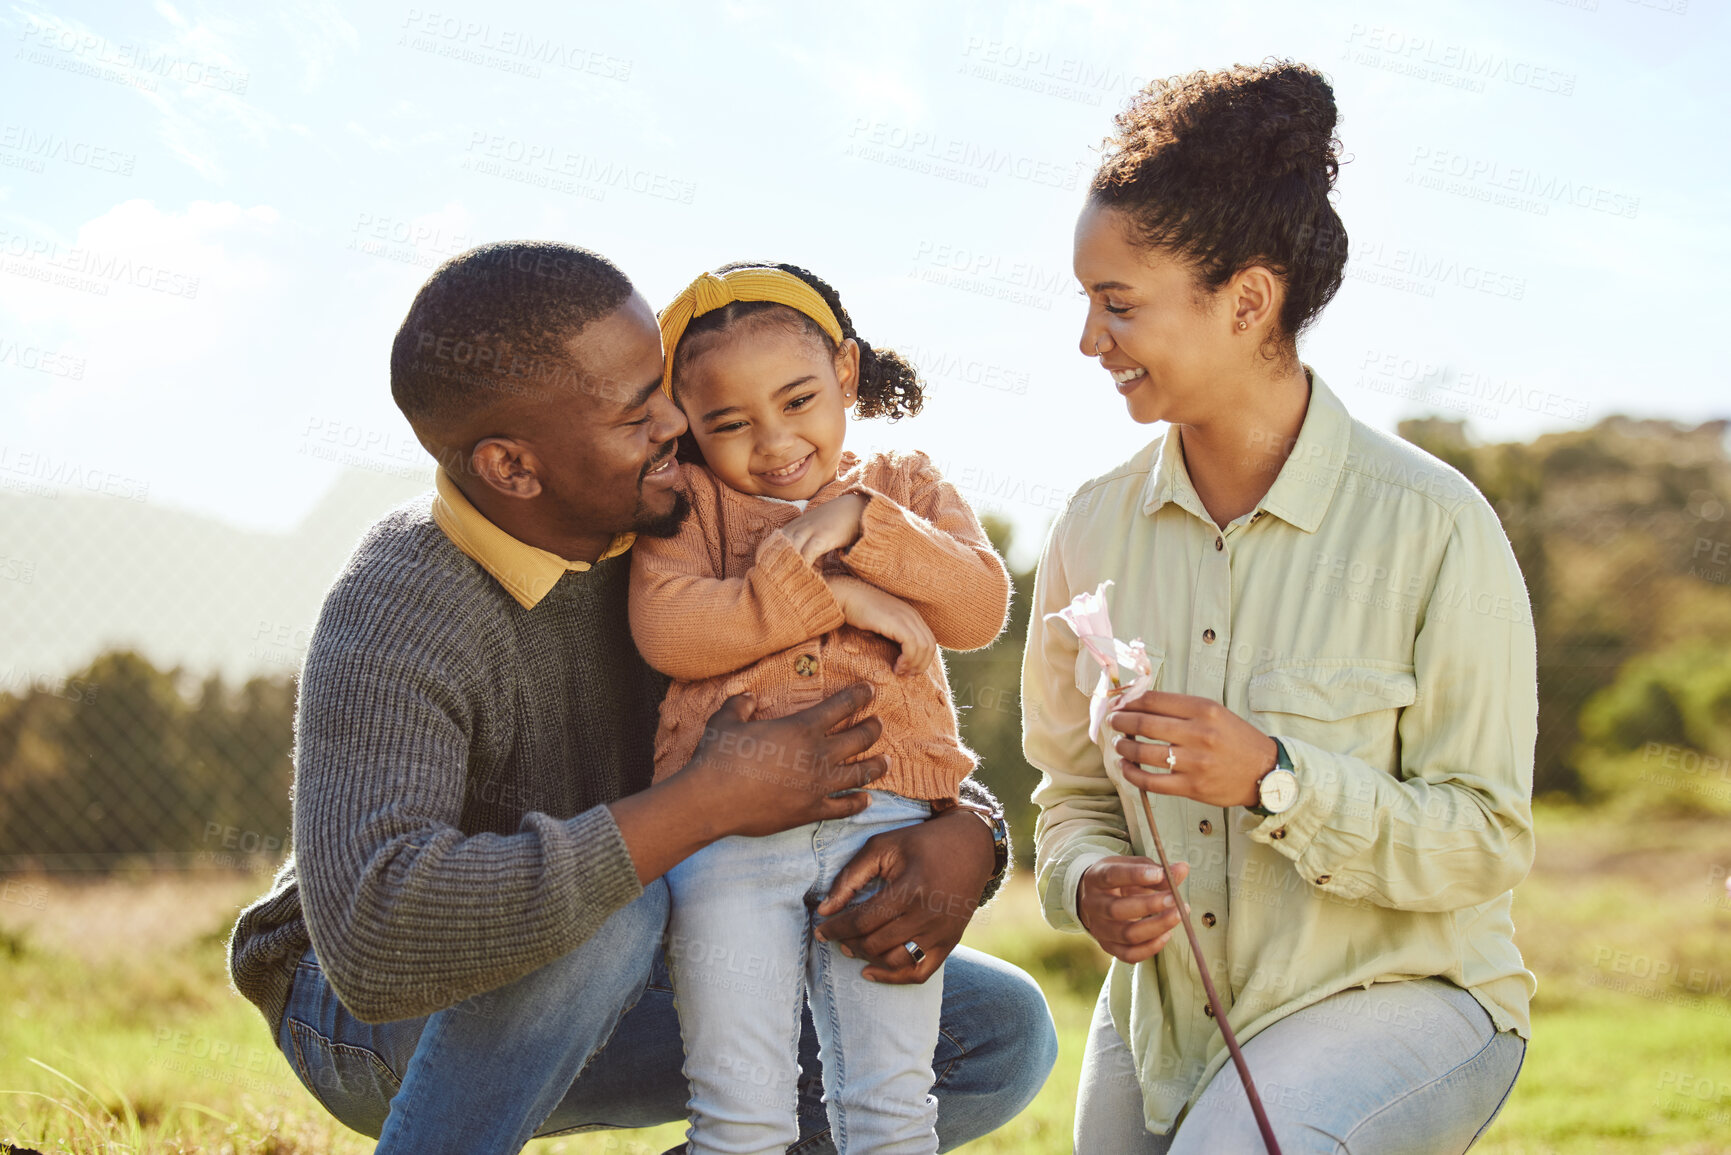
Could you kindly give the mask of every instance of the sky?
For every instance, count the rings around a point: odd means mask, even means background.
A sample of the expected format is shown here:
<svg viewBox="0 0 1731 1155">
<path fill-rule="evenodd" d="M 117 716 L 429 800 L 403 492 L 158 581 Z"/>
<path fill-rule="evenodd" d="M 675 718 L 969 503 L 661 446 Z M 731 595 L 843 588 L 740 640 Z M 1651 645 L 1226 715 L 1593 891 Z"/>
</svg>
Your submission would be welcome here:
<svg viewBox="0 0 1731 1155">
<path fill-rule="evenodd" d="M 1463 418 L 1484 442 L 1587 426 L 1612 412 L 1693 422 L 1731 414 L 1715 285 L 1731 261 L 1723 62 L 1731 41 L 1724 5 L 1693 0 L 1506 0 L 1460 3 L 885 3 L 862 5 L 486 3 L 340 5 L 326 2 L 42 4 L 24 0 L 0 10 L 0 489 L 81 491 L 210 514 L 247 529 L 287 531 L 350 469 L 415 476 L 430 465 L 388 396 L 388 346 L 417 288 L 439 261 L 487 240 L 546 237 L 596 249 L 618 262 L 657 308 L 698 272 L 734 258 L 789 260 L 834 283 L 867 341 L 909 352 L 929 380 L 928 408 L 917 419 L 853 424 L 850 448 L 923 448 L 979 509 L 1011 517 L 1028 552 L 1074 486 L 1121 461 L 1161 430 L 1131 423 L 1105 372 L 1076 349 L 1085 306 L 1070 270 L 1071 229 L 1114 113 L 1148 79 L 1278 56 L 1314 64 L 1334 83 L 1345 157 L 1336 195 L 1353 250 L 1343 289 L 1301 345 L 1301 356 L 1372 427 L 1427 413 Z"/>
</svg>

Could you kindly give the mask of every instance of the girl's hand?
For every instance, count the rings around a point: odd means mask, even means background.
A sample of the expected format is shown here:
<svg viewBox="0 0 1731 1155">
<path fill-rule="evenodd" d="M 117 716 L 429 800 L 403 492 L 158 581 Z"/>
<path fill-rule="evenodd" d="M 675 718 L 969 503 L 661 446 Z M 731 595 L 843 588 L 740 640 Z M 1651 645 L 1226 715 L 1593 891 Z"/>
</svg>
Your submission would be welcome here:
<svg viewBox="0 0 1731 1155">
<path fill-rule="evenodd" d="M 919 611 L 902 599 L 887 593 L 860 579 L 847 575 L 835 575 L 826 579 L 849 625 L 886 637 L 902 646 L 893 671 L 899 676 L 923 673 L 936 657 L 935 637 Z"/>
<path fill-rule="evenodd" d="M 1253 806 L 1259 801 L 1258 781 L 1277 764 L 1274 740 L 1219 703 L 1197 696 L 1148 691 L 1123 704 L 1107 721 L 1121 736 L 1114 744 L 1126 782 L 1150 793 L 1182 796 L 1213 806 Z M 1173 763 L 1171 773 L 1146 771 L 1143 764 L 1165 768 L 1168 746 L 1136 742 L 1136 734 L 1170 744 Z"/>
<path fill-rule="evenodd" d="M 1078 886 L 1077 911 L 1084 928 L 1111 956 L 1129 964 L 1149 959 L 1163 949 L 1180 920 L 1171 895 L 1166 890 L 1160 865 L 1149 858 L 1137 856 L 1115 856 L 1102 859 L 1086 869 Z M 1188 865 L 1179 861 L 1172 866 L 1174 884 L 1181 883 L 1188 873 Z"/>
<path fill-rule="evenodd" d="M 849 493 L 814 507 L 810 507 L 781 529 L 808 563 L 814 563 L 826 553 L 853 545 L 862 531 L 862 518 L 869 499 L 863 494 Z"/>
</svg>

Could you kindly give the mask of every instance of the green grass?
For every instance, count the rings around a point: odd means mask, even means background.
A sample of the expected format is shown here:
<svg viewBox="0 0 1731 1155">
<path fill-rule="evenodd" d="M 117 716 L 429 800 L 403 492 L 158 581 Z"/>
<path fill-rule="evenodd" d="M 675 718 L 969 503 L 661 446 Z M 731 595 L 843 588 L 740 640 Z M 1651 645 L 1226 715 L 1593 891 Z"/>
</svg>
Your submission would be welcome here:
<svg viewBox="0 0 1731 1155">
<path fill-rule="evenodd" d="M 105 880 L 10 880 L 0 892 L 0 1140 L 49 1151 L 157 1153 L 207 1151 L 252 1155 L 368 1152 L 373 1144 L 330 1120 L 296 1081 L 254 1010 L 227 989 L 220 946 L 234 911 L 263 887 L 262 877 L 199 875 Z M 1512 1100 L 1476 1151 L 1501 1155 L 1567 1153 L 1702 1155 L 1731 1151 L 1731 908 L 1722 885 L 1731 856 L 1731 833 L 1723 823 L 1614 821 L 1574 812 L 1542 813 L 1540 865 L 1517 893 L 1517 934 L 1541 987 L 1534 1009 L 1535 1038 Z M 1060 1063 L 1039 1098 L 1011 1124 L 966 1150 L 982 1153 L 1066 1152 L 1086 1027 L 1104 960 L 1086 939 L 1052 933 L 1039 920 L 1025 870 L 1011 891 L 970 929 L 969 942 L 1030 969 L 1047 992 L 1060 1033 Z M 530 1151 L 656 1155 L 681 1139 L 682 1125 L 538 1141 Z"/>
</svg>

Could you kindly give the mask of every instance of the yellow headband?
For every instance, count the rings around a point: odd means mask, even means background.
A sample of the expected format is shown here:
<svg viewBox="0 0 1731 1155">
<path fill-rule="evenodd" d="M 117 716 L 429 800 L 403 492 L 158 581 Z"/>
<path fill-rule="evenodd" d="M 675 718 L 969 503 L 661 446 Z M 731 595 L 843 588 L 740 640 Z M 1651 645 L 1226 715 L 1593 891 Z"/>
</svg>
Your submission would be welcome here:
<svg viewBox="0 0 1731 1155">
<path fill-rule="evenodd" d="M 799 277 L 776 268 L 744 268 L 721 274 L 706 272 L 698 277 L 657 315 L 666 357 L 661 389 L 671 397 L 671 378 L 677 345 L 690 323 L 696 318 L 736 301 L 764 301 L 788 306 L 815 320 L 838 346 L 844 340 L 841 328 L 833 312 L 820 294 Z"/>
</svg>

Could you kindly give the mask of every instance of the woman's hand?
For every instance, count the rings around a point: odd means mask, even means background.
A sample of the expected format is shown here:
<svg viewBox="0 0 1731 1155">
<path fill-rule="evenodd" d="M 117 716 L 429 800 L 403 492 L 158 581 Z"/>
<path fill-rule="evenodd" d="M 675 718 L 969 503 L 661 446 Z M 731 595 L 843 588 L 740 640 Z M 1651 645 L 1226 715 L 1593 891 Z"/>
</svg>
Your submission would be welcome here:
<svg viewBox="0 0 1731 1155">
<path fill-rule="evenodd" d="M 824 555 L 834 550 L 846 548 L 857 540 L 862 530 L 862 520 L 869 498 L 864 494 L 848 493 L 820 505 L 809 507 L 796 518 L 780 529 L 791 541 L 806 561 L 813 564 Z"/>
<path fill-rule="evenodd" d="M 845 955 L 869 960 L 862 977 L 887 984 L 924 983 L 960 941 L 991 875 L 994 858 L 991 832 L 974 813 L 958 808 L 927 820 L 873 836 L 841 871 L 816 913 L 828 917 L 815 931 L 820 939 L 838 944 Z M 876 878 L 882 881 L 881 889 L 865 901 L 844 910 L 848 901 Z M 918 963 L 902 944 L 913 941 L 924 953 Z"/>
<path fill-rule="evenodd" d="M 1129 701 L 1108 717 L 1108 724 L 1122 735 L 1113 748 L 1122 757 L 1120 768 L 1129 784 L 1151 793 L 1185 797 L 1214 806 L 1252 806 L 1259 801 L 1257 782 L 1276 764 L 1277 751 L 1273 739 L 1217 702 L 1197 696 L 1148 691 Z M 1165 768 L 1169 751 L 1172 761 L 1170 772 L 1149 772 L 1142 763 Z M 1135 735 L 1154 739 L 1163 745 L 1136 742 Z"/>
<path fill-rule="evenodd" d="M 848 623 L 860 629 L 879 634 L 900 645 L 901 651 L 894 668 L 896 675 L 916 674 L 927 670 L 936 656 L 936 643 L 933 633 L 918 610 L 904 600 L 850 575 L 833 575 L 826 579 Z"/>
<path fill-rule="evenodd" d="M 1137 963 L 1157 955 L 1181 921 L 1171 895 L 1164 886 L 1162 868 L 1149 858 L 1137 856 L 1115 856 L 1102 859 L 1086 869 L 1078 886 L 1077 913 L 1085 929 L 1111 956 L 1127 963 Z M 1179 862 L 1172 865 L 1173 884 L 1181 883 L 1188 874 L 1188 863 Z"/>
</svg>

